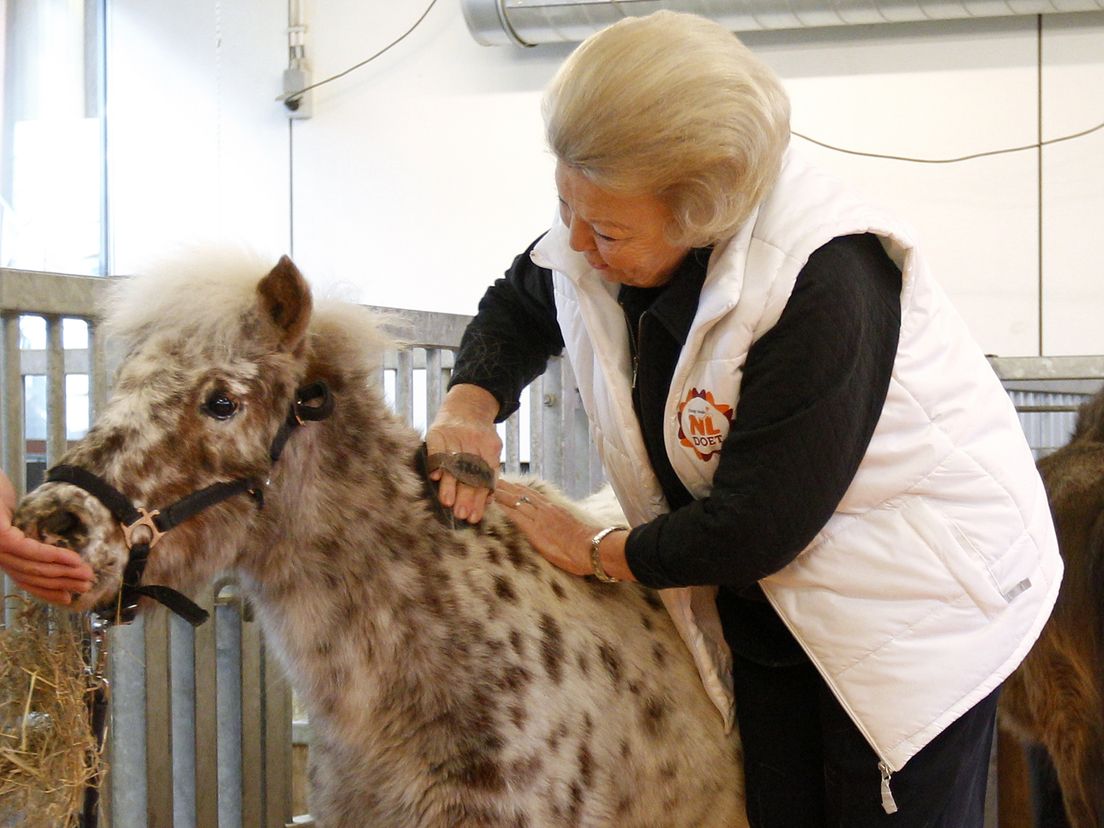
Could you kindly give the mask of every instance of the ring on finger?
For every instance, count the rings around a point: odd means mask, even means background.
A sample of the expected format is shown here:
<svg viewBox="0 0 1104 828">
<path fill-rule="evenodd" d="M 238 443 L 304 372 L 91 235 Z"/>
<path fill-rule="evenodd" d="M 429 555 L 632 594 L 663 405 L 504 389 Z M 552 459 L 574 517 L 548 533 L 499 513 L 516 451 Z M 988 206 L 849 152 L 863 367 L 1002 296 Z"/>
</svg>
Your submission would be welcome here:
<svg viewBox="0 0 1104 828">
<path fill-rule="evenodd" d="M 531 503 L 533 502 L 527 496 L 523 495 L 519 498 L 518 498 L 514 505 L 514 508 L 519 508 L 522 504 Z"/>
</svg>

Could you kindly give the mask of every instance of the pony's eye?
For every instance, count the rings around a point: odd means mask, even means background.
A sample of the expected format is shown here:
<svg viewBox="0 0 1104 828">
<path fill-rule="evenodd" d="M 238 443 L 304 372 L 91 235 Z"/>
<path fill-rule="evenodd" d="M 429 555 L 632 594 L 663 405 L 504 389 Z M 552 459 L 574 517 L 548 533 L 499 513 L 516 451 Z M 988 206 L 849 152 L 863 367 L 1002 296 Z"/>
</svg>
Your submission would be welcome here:
<svg viewBox="0 0 1104 828">
<path fill-rule="evenodd" d="M 234 415 L 238 409 L 238 403 L 222 391 L 216 391 L 211 394 L 202 406 L 202 410 L 209 416 L 222 420 L 228 419 Z"/>
</svg>

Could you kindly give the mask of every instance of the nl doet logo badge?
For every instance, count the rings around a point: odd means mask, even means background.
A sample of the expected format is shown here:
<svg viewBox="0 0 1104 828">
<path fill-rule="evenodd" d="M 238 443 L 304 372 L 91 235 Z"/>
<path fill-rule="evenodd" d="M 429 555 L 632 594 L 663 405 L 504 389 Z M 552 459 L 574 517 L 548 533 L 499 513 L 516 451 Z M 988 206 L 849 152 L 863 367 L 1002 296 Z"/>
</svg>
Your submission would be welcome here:
<svg viewBox="0 0 1104 828">
<path fill-rule="evenodd" d="M 679 404 L 678 411 L 680 427 L 678 436 L 681 444 L 692 449 L 700 460 L 707 461 L 721 449 L 723 443 L 729 432 L 734 413 L 732 406 L 716 403 L 712 394 L 709 390 L 692 388 L 684 401 Z"/>
</svg>

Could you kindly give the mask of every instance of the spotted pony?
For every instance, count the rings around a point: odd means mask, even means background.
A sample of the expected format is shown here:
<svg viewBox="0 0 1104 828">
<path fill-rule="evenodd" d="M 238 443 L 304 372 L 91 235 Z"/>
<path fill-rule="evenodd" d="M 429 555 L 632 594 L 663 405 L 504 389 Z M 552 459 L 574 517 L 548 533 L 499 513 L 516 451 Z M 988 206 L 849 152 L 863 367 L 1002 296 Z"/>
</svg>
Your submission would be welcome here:
<svg viewBox="0 0 1104 828">
<path fill-rule="evenodd" d="M 390 411 L 376 386 L 384 337 L 364 309 L 342 303 L 313 303 L 307 284 L 288 258 L 274 266 L 220 253 L 120 283 L 109 314 L 108 335 L 128 348 L 110 401 L 87 437 L 68 451 L 60 465 L 88 473 L 130 505 L 150 510 L 179 504 L 214 485 L 244 483 L 188 514 L 149 547 L 141 583 L 188 592 L 226 570 L 238 573 L 269 641 L 308 710 L 312 726 L 310 809 L 325 828 L 484 826 L 672 826 L 745 826 L 740 745 L 704 694 L 691 659 L 655 594 L 631 584 L 609 585 L 567 574 L 546 563 L 493 505 L 480 526 L 454 525 L 436 504 L 419 459 L 420 437 Z M 29 493 L 16 516 L 24 530 L 76 549 L 95 571 L 94 587 L 73 608 L 113 612 L 128 568 L 128 550 L 120 524 L 103 496 L 64 476 Z M 324 388 L 333 413 L 287 430 L 301 388 Z"/>
</svg>

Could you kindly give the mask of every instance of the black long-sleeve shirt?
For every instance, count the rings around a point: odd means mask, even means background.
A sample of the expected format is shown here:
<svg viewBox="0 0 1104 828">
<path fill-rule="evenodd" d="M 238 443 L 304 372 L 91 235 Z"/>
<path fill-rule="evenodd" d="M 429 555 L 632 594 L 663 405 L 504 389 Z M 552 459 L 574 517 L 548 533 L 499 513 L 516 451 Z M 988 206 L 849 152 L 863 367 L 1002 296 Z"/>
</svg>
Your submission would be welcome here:
<svg viewBox="0 0 1104 828">
<path fill-rule="evenodd" d="M 713 583 L 723 587 L 719 603 L 729 639 L 735 616 L 743 620 L 737 627 L 779 626 L 758 592 L 757 581 L 789 564 L 827 522 L 850 483 L 865 452 L 885 400 L 900 332 L 900 273 L 873 235 L 836 238 L 814 253 L 799 274 L 790 299 L 776 325 L 750 348 L 732 427 L 722 448 L 710 496 L 695 502 L 675 475 L 663 446 L 663 410 L 675 364 L 695 314 L 709 251 L 691 251 L 669 283 L 657 290 L 623 287 L 618 298 L 627 314 L 626 337 L 634 333 L 639 365 L 634 400 L 649 458 L 672 511 L 631 531 L 626 544 L 627 563 L 637 580 L 655 588 Z M 500 420 L 516 410 L 522 388 L 543 371 L 548 357 L 563 350 L 549 271 L 532 263 L 526 250 L 485 294 L 476 317 L 463 339 L 451 383 L 473 383 L 490 391 L 500 403 Z M 767 652 L 788 648 L 778 628 L 764 637 L 777 639 Z M 745 648 L 757 649 L 758 633 Z"/>
</svg>

